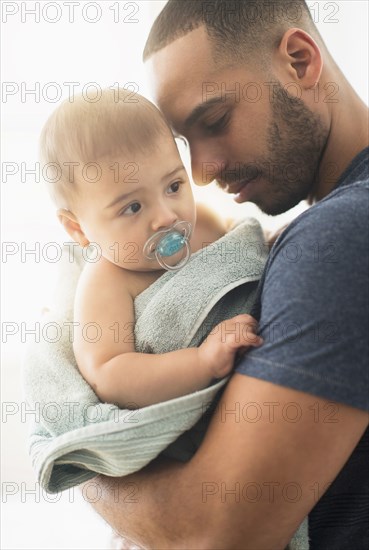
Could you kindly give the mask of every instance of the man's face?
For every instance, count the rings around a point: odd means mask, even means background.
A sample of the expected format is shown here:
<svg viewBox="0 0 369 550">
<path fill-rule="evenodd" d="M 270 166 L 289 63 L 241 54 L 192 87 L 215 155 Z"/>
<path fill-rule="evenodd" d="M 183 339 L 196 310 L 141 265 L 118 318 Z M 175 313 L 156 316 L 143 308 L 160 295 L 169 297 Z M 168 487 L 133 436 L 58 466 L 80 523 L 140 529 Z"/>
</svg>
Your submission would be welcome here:
<svg viewBox="0 0 369 550">
<path fill-rule="evenodd" d="M 149 62 L 152 79 L 154 98 L 175 133 L 186 138 L 190 146 L 193 180 L 199 185 L 204 185 L 215 179 L 222 188 L 235 195 L 236 202 L 252 201 L 265 212 L 274 215 L 288 210 L 307 197 L 312 190 L 319 161 L 328 133 L 319 116 L 311 111 L 302 100 L 286 94 L 282 86 L 288 84 L 289 89 L 297 89 L 291 86 L 291 73 L 286 71 L 285 77 L 279 70 L 278 77 L 253 65 L 216 63 L 213 58 L 211 45 L 203 26 L 173 42 L 152 56 Z"/>
</svg>

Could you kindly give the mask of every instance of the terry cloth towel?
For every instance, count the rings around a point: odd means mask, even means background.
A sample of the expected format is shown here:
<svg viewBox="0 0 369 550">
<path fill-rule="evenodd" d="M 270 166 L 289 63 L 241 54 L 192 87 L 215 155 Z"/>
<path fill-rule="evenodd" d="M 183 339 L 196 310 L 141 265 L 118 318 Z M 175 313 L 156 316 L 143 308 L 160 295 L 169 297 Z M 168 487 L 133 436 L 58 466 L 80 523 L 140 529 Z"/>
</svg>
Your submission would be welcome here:
<svg viewBox="0 0 369 550">
<path fill-rule="evenodd" d="M 123 410 L 110 403 L 102 403 L 79 372 L 73 353 L 73 304 L 76 285 L 85 261 L 78 247 L 71 247 L 72 243 L 65 248 L 55 302 L 51 311 L 40 320 L 42 337 L 39 342 L 30 344 L 26 352 L 23 368 L 23 378 L 25 398 L 28 406 L 36 410 L 30 436 L 30 455 L 39 480 L 43 488 L 50 492 L 57 492 L 84 482 L 98 473 L 114 476 L 123 476 L 142 468 L 197 422 L 226 380 L 222 380 L 200 391 L 161 403 L 135 410 Z M 255 297 L 257 283 L 264 267 L 268 252 L 259 223 L 253 219 L 247 219 L 218 241 L 192 254 L 187 264 L 179 271 L 165 273 L 151 286 L 136 298 L 137 325 L 136 336 L 136 348 L 141 351 L 162 352 L 198 344 L 218 321 L 242 312 L 249 312 Z M 93 257 L 93 250 L 88 253 L 84 250 L 85 258 Z"/>
</svg>

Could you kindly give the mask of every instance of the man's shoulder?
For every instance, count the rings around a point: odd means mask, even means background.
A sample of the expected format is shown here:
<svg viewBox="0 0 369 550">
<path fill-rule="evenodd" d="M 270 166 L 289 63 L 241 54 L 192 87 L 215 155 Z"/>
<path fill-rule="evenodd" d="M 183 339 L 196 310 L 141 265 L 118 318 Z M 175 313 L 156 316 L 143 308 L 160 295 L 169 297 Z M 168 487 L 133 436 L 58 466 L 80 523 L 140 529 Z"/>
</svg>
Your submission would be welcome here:
<svg viewBox="0 0 369 550">
<path fill-rule="evenodd" d="M 355 244 L 354 248 L 368 247 L 369 209 L 369 179 L 342 186 L 332 191 L 328 196 L 305 211 L 288 226 L 281 235 L 273 249 L 273 255 L 278 254 L 287 246 L 301 248 L 308 246 L 326 245 L 330 243 L 340 243 L 340 248 Z"/>
<path fill-rule="evenodd" d="M 368 410 L 367 378 L 368 344 L 368 299 L 369 279 L 368 256 L 368 184 L 358 182 L 353 189 L 338 189 L 329 197 L 302 214 L 282 233 L 272 248 L 259 290 L 257 305 L 253 314 L 258 318 L 260 333 L 266 343 L 258 349 L 250 351 L 238 371 L 327 399 Z"/>
<path fill-rule="evenodd" d="M 339 215 L 341 221 L 352 222 L 352 213 L 362 216 L 367 220 L 367 211 L 369 199 L 369 179 L 363 179 L 358 181 L 353 181 L 345 185 L 342 185 L 336 188 L 323 199 L 317 203 L 311 208 L 305 212 L 307 219 L 311 218 L 316 222 L 324 223 L 325 220 L 329 220 L 334 216 Z M 351 226 L 351 223 L 346 224 Z"/>
<path fill-rule="evenodd" d="M 344 308 L 355 317 L 360 308 L 360 322 L 364 327 L 364 309 L 358 303 L 368 295 L 369 279 L 368 251 L 369 247 L 369 180 L 363 180 L 339 187 L 324 199 L 303 213 L 290 224 L 278 238 L 271 251 L 263 277 L 259 294 L 264 310 L 267 303 L 271 303 L 275 309 L 281 300 L 287 304 L 290 311 L 294 311 L 295 316 L 301 317 L 304 311 L 314 315 L 320 308 L 333 318 L 336 314 L 336 307 Z M 337 296 L 334 301 L 331 296 Z"/>
</svg>

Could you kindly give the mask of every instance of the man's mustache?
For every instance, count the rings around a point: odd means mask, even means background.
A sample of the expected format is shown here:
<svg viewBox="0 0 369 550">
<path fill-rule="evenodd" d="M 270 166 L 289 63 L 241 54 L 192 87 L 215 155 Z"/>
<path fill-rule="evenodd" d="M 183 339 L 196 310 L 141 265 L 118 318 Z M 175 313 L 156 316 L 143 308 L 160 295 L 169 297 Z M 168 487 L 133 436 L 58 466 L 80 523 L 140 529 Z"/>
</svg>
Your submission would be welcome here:
<svg viewBox="0 0 369 550">
<path fill-rule="evenodd" d="M 239 163 L 234 167 L 226 167 L 221 170 L 219 174 L 216 175 L 215 180 L 217 186 L 223 190 L 224 190 L 228 187 L 236 188 L 235 187 L 240 184 L 244 185 L 250 181 L 258 178 L 262 175 L 263 171 L 260 165 L 255 163 L 243 164 Z"/>
</svg>

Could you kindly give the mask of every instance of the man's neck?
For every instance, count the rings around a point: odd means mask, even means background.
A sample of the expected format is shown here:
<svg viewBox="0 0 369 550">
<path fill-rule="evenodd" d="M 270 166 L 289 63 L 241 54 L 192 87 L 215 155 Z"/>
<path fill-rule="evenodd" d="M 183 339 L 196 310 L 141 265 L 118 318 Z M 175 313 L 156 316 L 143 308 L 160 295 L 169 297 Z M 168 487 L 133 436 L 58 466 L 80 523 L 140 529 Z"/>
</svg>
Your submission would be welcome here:
<svg viewBox="0 0 369 550">
<path fill-rule="evenodd" d="M 342 77 L 339 92 L 339 99 L 337 103 L 332 103 L 332 107 L 331 126 L 327 142 L 320 164 L 315 187 L 307 200 L 311 204 L 320 200 L 330 193 L 337 183 L 340 177 L 351 162 L 363 149 L 369 145 L 369 132 L 368 128 L 369 118 L 369 109 L 356 93 L 344 77 Z"/>
</svg>

